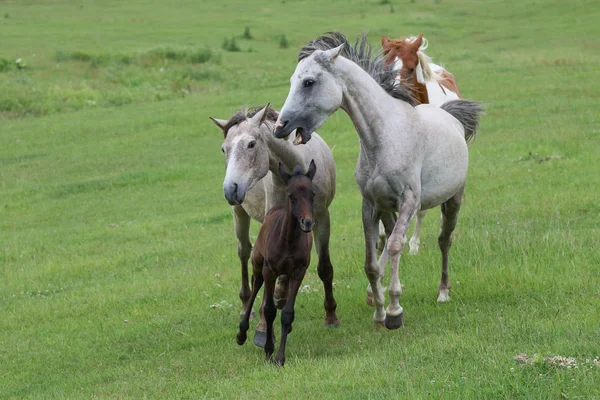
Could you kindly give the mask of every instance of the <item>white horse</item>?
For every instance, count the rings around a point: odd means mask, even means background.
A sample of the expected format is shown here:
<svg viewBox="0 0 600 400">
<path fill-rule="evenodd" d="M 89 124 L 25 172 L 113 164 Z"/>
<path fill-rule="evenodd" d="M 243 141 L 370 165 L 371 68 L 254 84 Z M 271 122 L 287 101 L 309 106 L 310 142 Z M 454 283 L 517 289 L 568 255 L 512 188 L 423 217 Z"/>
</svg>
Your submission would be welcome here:
<svg viewBox="0 0 600 400">
<path fill-rule="evenodd" d="M 413 106 L 414 100 L 405 86 L 395 82 L 394 73 L 384 66 L 384 60 L 379 56 L 372 58 L 366 35 L 362 35 L 353 48 L 340 33 L 330 33 L 311 42 L 301 50 L 297 67 L 291 78 L 290 90 L 275 126 L 274 135 L 282 139 L 296 130 L 296 142 L 307 143 L 311 138 L 311 133 L 321 126 L 333 112 L 342 107 L 354 123 L 360 140 L 360 150 L 356 173 L 357 182 L 363 198 L 362 215 L 366 246 L 365 271 L 372 289 L 375 308 L 374 324 L 392 329 L 399 328 L 403 322 L 403 309 L 399 301 L 401 286 L 398 273 L 400 256 L 406 241 L 406 230 L 416 213 L 440 205 L 442 212 L 441 230 L 438 241 L 442 256 L 442 275 L 438 290 L 438 302 L 449 301 L 448 258 L 452 233 L 456 225 L 468 169 L 468 153 L 467 142 L 475 135 L 481 110 L 480 104 L 464 100 L 456 100 L 446 103 L 440 108 L 429 105 Z M 398 215 L 379 263 L 376 258 L 376 246 L 379 220 L 396 212 Z M 388 307 L 384 310 L 384 292 L 381 282 L 390 257 L 392 268 L 388 292 L 390 300 Z"/>
<path fill-rule="evenodd" d="M 327 144 L 315 133 L 315 140 L 308 146 L 295 146 L 289 141 L 275 139 L 271 133 L 278 113 L 267 105 L 263 108 L 237 111 L 229 120 L 210 118 L 224 132 L 224 142 L 222 148 L 226 158 L 226 174 L 223 185 L 224 195 L 233 209 L 235 234 L 238 240 L 238 255 L 241 263 L 242 279 L 240 298 L 243 304 L 242 316 L 247 309 L 251 295 L 248 279 L 248 261 L 252 248 L 249 237 L 249 231 L 251 218 L 262 223 L 266 212 L 276 205 L 286 203 L 287 197 L 286 185 L 279 176 L 278 171 L 279 162 L 290 171 L 299 165 L 306 171 L 314 158 L 318 170 L 314 178 L 314 189 L 315 193 L 313 214 L 315 222 L 313 233 L 316 250 L 319 257 L 317 270 L 325 290 L 325 325 L 329 327 L 339 326 L 336 310 L 337 305 L 332 293 L 333 269 L 329 254 L 330 220 L 328 208 L 334 198 L 336 173 L 332 154 Z M 266 325 L 261 305 L 261 318 L 254 339 L 256 345 L 263 347 L 266 339 Z M 285 303 L 287 288 L 287 279 L 281 279 L 275 295 L 283 301 L 277 303 L 281 309 Z"/>
</svg>

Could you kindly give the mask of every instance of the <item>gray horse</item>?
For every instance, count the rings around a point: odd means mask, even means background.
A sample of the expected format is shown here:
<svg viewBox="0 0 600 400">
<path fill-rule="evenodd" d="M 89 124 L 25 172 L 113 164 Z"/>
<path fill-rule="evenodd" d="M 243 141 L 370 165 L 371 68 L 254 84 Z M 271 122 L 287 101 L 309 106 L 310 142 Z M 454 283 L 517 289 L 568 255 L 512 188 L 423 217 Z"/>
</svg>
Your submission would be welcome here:
<svg viewBox="0 0 600 400">
<path fill-rule="evenodd" d="M 366 246 L 365 271 L 372 289 L 372 298 L 375 308 L 374 325 L 395 329 L 403 324 L 403 309 L 398 301 L 402 290 L 398 273 L 400 257 L 406 241 L 406 230 L 417 212 L 441 205 L 442 214 L 441 229 L 438 241 L 442 256 L 442 275 L 438 290 L 438 302 L 449 301 L 448 259 L 452 233 L 456 225 L 468 169 L 468 153 L 467 142 L 475 135 L 481 110 L 479 103 L 463 100 L 455 100 L 444 104 L 441 108 L 428 105 L 416 106 L 408 88 L 404 84 L 395 82 L 394 72 L 384 66 L 385 59 L 379 54 L 374 59 L 365 34 L 352 47 L 341 33 L 330 33 L 311 42 L 301 50 L 297 67 L 291 78 L 290 91 L 275 126 L 274 135 L 282 139 L 295 130 L 296 142 L 310 144 L 311 133 L 322 125 L 331 114 L 341 107 L 349 116 L 354 124 L 360 139 L 360 152 L 355 175 L 363 198 L 362 215 Z M 386 248 L 378 264 L 376 245 L 380 218 L 390 228 Z M 391 301 L 385 310 L 382 282 L 389 255 L 392 267 L 388 293 Z M 396 221 L 390 216 L 398 212 Z"/>
<path fill-rule="evenodd" d="M 331 327 L 340 326 L 336 313 L 336 303 L 332 292 L 333 270 L 329 254 L 330 220 L 328 208 L 334 198 L 336 173 L 332 154 L 327 144 L 315 133 L 313 141 L 307 146 L 295 146 L 291 141 L 275 139 L 272 134 L 273 125 L 277 117 L 277 112 L 268 106 L 238 111 L 228 120 L 210 118 L 224 132 L 224 142 L 222 147 L 226 160 L 226 174 L 223 185 L 224 195 L 233 209 L 235 234 L 238 240 L 238 251 L 242 272 L 242 282 L 239 296 L 243 304 L 242 315 L 247 309 L 251 293 L 248 280 L 248 262 L 252 247 L 249 237 L 249 230 L 251 218 L 262 223 L 266 212 L 276 204 L 286 204 L 287 194 L 286 185 L 277 174 L 279 163 L 289 170 L 299 165 L 306 171 L 314 158 L 317 168 L 313 183 L 315 193 L 313 214 L 315 222 L 313 235 L 318 258 L 318 274 L 323 283 L 325 292 L 325 325 Z M 264 346 L 266 328 L 262 306 L 261 305 L 261 318 L 255 337 L 255 345 Z M 277 304 L 280 308 L 284 306 L 287 289 L 287 279 L 280 279 L 276 294 L 282 301 Z"/>
</svg>

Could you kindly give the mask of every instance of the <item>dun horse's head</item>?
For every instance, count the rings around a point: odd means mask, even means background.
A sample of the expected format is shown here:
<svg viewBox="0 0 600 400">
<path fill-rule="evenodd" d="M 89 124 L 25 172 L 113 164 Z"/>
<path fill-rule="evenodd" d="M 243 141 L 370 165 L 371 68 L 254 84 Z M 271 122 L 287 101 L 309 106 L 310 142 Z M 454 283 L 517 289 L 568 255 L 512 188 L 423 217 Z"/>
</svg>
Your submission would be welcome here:
<svg viewBox="0 0 600 400">
<path fill-rule="evenodd" d="M 409 38 L 394 40 L 390 39 L 386 36 L 382 36 L 382 46 L 383 52 L 387 57 L 387 65 L 393 65 L 394 70 L 399 71 L 400 81 L 413 82 L 418 72 L 419 64 L 419 57 L 418 52 L 426 48 L 427 41 L 423 42 L 423 33 L 416 38 Z"/>
<path fill-rule="evenodd" d="M 237 113 L 229 120 L 211 119 L 224 133 L 224 142 L 221 148 L 225 155 L 226 175 L 223 184 L 224 194 L 230 205 L 238 205 L 243 202 L 246 194 L 254 185 L 268 173 L 269 167 L 269 151 L 264 135 L 269 133 L 271 129 L 263 125 L 267 119 L 273 121 L 276 117 L 276 112 L 267 105 L 263 109 L 246 110 Z"/>
<path fill-rule="evenodd" d="M 312 160 L 306 173 L 302 173 L 301 167 L 297 166 L 292 174 L 287 172 L 281 163 L 279 165 L 279 175 L 287 186 L 288 201 L 291 206 L 292 215 L 298 220 L 301 228 L 304 232 L 310 232 L 314 226 L 313 207 L 314 192 L 312 186 L 312 181 L 316 172 L 316 163 Z"/>
<path fill-rule="evenodd" d="M 299 62 L 294 73 L 290 79 L 290 89 L 286 100 L 279 114 L 273 134 L 278 138 L 284 138 L 296 130 L 296 139 L 293 144 L 306 143 L 310 140 L 312 133 L 320 127 L 332 113 L 336 111 L 342 104 L 343 92 L 343 87 L 336 74 L 335 63 L 345 45 L 343 44 L 335 48 L 328 50 L 317 50 Z"/>
</svg>

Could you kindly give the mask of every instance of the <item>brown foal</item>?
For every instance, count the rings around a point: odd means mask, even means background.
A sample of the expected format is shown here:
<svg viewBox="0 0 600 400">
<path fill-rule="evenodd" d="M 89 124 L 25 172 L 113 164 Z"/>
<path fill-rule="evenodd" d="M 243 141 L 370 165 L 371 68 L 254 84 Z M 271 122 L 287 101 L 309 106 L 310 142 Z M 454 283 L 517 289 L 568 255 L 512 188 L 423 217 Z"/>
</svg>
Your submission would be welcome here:
<svg viewBox="0 0 600 400">
<path fill-rule="evenodd" d="M 283 275 L 288 276 L 289 294 L 281 315 L 281 343 L 273 363 L 284 366 L 287 336 L 292 330 L 292 323 L 294 319 L 294 306 L 296 297 L 309 264 L 312 245 L 312 229 L 314 225 L 313 212 L 313 202 L 314 192 L 312 186 L 312 180 L 316 171 L 316 165 L 313 159 L 305 175 L 298 165 L 291 175 L 279 163 L 279 175 L 287 186 L 287 199 L 285 204 L 273 207 L 266 215 L 253 249 L 252 258 L 253 273 L 252 280 L 252 292 L 249 305 L 240 323 L 236 341 L 240 346 L 246 342 L 252 305 L 264 281 L 265 287 L 265 302 L 264 311 L 267 327 L 265 348 L 266 360 L 271 361 L 274 350 L 273 325 L 277 312 L 274 300 L 275 283 L 278 276 Z"/>
</svg>

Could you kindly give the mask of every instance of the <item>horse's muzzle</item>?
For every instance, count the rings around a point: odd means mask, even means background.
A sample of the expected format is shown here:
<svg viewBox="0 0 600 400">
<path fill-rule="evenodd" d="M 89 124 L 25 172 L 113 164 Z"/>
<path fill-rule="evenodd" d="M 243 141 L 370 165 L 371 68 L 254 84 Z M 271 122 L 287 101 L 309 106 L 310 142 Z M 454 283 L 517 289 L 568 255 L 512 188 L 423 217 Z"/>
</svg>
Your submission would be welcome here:
<svg viewBox="0 0 600 400">
<path fill-rule="evenodd" d="M 289 129 L 290 125 L 288 120 L 283 121 L 280 119 L 278 119 L 274 126 L 273 135 L 277 138 L 284 138 L 290 134 L 293 129 Z"/>
<path fill-rule="evenodd" d="M 226 198 L 230 205 L 241 205 L 245 197 L 245 191 L 241 190 L 240 189 L 237 183 L 232 183 L 230 184 L 224 184 L 223 190 L 225 198 Z"/>
<path fill-rule="evenodd" d="M 313 228 L 315 223 L 313 218 L 300 218 L 299 221 L 301 229 L 305 232 L 311 232 Z"/>
</svg>

